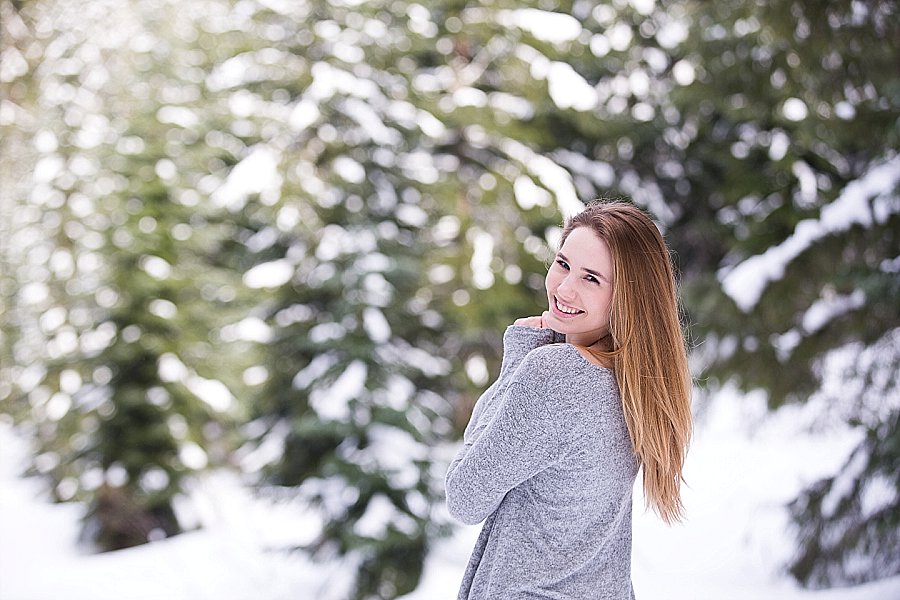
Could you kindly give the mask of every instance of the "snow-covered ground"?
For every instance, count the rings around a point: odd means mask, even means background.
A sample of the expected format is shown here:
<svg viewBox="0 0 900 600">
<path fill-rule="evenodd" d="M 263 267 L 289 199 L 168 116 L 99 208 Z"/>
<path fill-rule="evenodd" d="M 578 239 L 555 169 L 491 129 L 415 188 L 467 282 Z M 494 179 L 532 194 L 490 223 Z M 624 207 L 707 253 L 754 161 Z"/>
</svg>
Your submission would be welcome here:
<svg viewBox="0 0 900 600">
<path fill-rule="evenodd" d="M 635 496 L 633 579 L 638 599 L 695 600 L 880 600 L 900 598 L 900 576 L 855 588 L 817 591 L 801 590 L 782 569 L 793 544 L 784 505 L 805 484 L 839 468 L 860 434 L 832 423 L 811 427 L 822 407 L 791 407 L 769 416 L 760 396 L 724 392 L 698 418 L 686 469 L 688 487 L 683 494 L 689 518 L 684 524 L 669 528 L 644 509 L 638 486 Z M 192 493 L 192 508 L 202 529 L 133 549 L 93 555 L 77 544 L 79 505 L 50 505 L 37 482 L 18 476 L 26 460 L 26 447 L 7 424 L 0 424 L 0 600 L 326 600 L 340 597 L 349 565 L 337 563 L 312 564 L 301 555 L 271 550 L 304 538 L 311 525 L 302 507 L 255 498 L 227 473 L 210 474 Z M 404 600 L 452 600 L 478 528 L 461 526 L 453 537 L 439 543 L 428 557 L 421 586 Z"/>
</svg>

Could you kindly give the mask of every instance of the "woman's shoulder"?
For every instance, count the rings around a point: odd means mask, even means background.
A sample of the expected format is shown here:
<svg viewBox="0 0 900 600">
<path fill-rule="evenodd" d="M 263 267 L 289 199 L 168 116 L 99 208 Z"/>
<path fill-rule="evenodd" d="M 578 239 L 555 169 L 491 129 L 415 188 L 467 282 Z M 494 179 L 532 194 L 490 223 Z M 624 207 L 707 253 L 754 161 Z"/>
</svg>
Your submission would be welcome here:
<svg viewBox="0 0 900 600">
<path fill-rule="evenodd" d="M 617 383 L 613 371 L 588 361 L 573 344 L 562 343 L 545 345 L 533 350 L 526 355 L 513 377 L 513 381 L 529 392 L 530 397 L 568 423 L 584 422 L 597 423 L 590 415 L 597 416 L 608 406 L 619 407 Z"/>
<path fill-rule="evenodd" d="M 540 382 L 553 383 L 563 380 L 570 380 L 577 375 L 605 378 L 612 376 L 612 371 L 594 362 L 574 345 L 566 343 L 555 343 L 541 346 L 530 351 L 523 360 L 520 366 L 518 375 Z"/>
<path fill-rule="evenodd" d="M 549 361 L 563 363 L 570 362 L 574 359 L 566 347 L 571 345 L 564 343 L 549 343 L 537 347 L 528 352 L 525 359 L 531 362 Z"/>
</svg>

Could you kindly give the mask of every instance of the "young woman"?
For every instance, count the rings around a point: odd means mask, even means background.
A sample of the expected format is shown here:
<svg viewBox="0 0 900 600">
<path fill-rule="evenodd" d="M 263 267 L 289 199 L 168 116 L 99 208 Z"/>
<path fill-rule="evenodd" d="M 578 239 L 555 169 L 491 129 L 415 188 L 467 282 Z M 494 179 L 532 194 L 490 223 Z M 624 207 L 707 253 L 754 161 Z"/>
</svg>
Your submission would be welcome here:
<svg viewBox="0 0 900 600">
<path fill-rule="evenodd" d="M 478 400 L 464 435 L 464 444 L 449 467 L 445 483 L 450 514 L 467 524 L 485 522 L 465 572 L 458 598 L 471 600 L 536 599 L 633 599 L 630 569 L 632 530 L 632 488 L 639 468 L 643 469 L 645 499 L 668 524 L 682 518 L 680 494 L 683 464 L 691 432 L 690 377 L 678 314 L 675 281 L 667 247 L 655 225 L 641 210 L 626 202 L 597 202 L 566 222 L 559 251 L 546 276 L 548 308 L 542 315 L 517 320 L 504 334 L 504 354 L 499 377 Z"/>
</svg>

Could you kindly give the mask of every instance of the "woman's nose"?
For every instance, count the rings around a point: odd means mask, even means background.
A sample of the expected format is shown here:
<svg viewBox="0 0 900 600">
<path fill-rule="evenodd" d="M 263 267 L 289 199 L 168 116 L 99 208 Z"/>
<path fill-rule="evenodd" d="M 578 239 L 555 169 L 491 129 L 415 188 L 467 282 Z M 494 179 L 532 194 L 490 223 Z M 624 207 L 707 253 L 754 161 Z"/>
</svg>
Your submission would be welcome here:
<svg viewBox="0 0 900 600">
<path fill-rule="evenodd" d="M 557 294 L 562 297 L 569 299 L 573 298 L 575 292 L 571 274 L 569 274 L 561 281 L 557 289 Z"/>
</svg>

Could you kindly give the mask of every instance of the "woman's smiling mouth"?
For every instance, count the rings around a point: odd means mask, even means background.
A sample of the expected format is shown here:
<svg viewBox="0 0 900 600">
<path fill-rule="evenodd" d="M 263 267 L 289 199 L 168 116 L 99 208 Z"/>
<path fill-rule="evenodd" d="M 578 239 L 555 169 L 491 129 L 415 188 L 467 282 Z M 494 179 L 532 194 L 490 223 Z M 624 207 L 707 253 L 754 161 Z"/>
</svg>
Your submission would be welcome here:
<svg viewBox="0 0 900 600">
<path fill-rule="evenodd" d="M 554 296 L 555 309 L 559 312 L 566 316 L 573 316 L 584 313 L 584 311 L 569 306 L 560 302 L 558 298 Z"/>
</svg>

